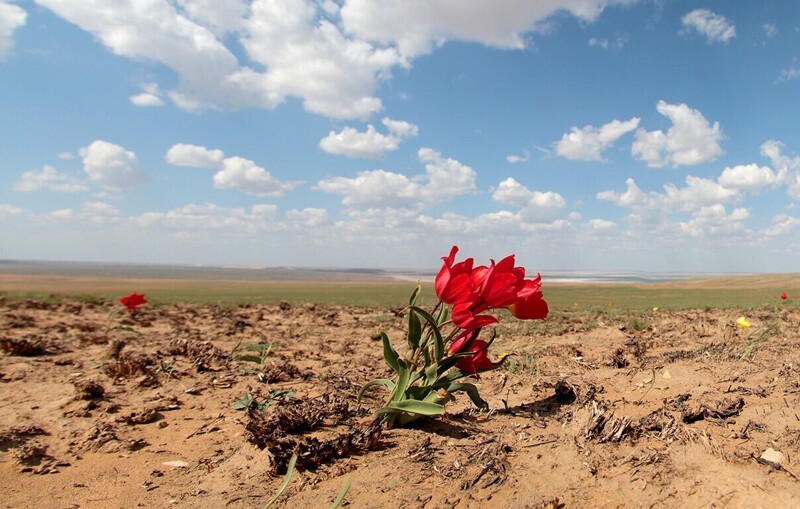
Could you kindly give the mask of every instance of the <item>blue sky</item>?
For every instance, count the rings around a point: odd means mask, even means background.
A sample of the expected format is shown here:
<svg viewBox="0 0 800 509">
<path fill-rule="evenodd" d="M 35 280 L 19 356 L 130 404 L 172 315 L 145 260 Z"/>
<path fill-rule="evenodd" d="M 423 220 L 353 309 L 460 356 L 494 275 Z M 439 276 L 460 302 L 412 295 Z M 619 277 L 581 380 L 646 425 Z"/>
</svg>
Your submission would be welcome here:
<svg viewBox="0 0 800 509">
<path fill-rule="evenodd" d="M 453 243 L 467 256 L 500 258 L 512 252 L 530 270 L 797 272 L 800 225 L 800 10 L 798 2 L 525 0 L 275 0 L 0 0 L 0 259 L 21 259 L 271 266 L 434 268 Z"/>
</svg>

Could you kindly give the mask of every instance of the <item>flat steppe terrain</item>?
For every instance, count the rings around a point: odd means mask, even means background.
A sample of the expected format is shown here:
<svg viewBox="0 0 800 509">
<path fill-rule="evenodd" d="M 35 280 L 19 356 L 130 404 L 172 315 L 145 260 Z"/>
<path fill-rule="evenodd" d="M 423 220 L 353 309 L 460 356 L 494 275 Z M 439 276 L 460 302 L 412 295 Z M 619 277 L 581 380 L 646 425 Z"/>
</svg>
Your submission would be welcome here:
<svg viewBox="0 0 800 509">
<path fill-rule="evenodd" d="M 361 277 L 323 281 L 202 281 L 179 279 L 7 274 L 0 275 L 0 496 L 0 506 L 48 508 L 165 507 L 264 507 L 280 486 L 290 453 L 300 451 L 297 471 L 274 507 L 328 507 L 349 480 L 342 507 L 365 508 L 800 507 L 800 312 L 792 295 L 800 296 L 798 276 L 762 276 L 638 285 L 544 286 L 553 311 L 546 322 L 519 322 L 503 311 L 491 355 L 511 354 L 502 368 L 482 375 L 476 382 L 491 410 L 478 412 L 464 395 L 449 405 L 446 417 L 388 431 L 372 425 L 374 411 L 382 405 L 385 392 L 375 387 L 357 404 L 356 393 L 367 380 L 389 376 L 376 335 L 384 330 L 402 352 L 405 329 L 403 308 L 414 283 Z M 134 290 L 147 293 L 152 302 L 135 313 L 123 309 L 115 300 Z M 743 330 L 733 322 L 745 315 L 753 325 Z"/>
</svg>

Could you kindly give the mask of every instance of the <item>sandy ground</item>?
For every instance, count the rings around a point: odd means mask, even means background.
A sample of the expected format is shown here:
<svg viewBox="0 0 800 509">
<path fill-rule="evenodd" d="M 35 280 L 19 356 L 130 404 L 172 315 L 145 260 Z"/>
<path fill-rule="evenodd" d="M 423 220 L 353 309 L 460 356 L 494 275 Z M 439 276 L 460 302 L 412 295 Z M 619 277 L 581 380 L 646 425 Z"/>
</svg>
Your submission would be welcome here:
<svg viewBox="0 0 800 509">
<path fill-rule="evenodd" d="M 341 507 L 365 508 L 750 507 L 800 507 L 800 350 L 800 311 L 778 307 L 748 313 L 753 326 L 746 330 L 735 327 L 736 311 L 669 311 L 635 316 L 613 313 L 554 313 L 546 326 L 503 319 L 493 350 L 514 353 L 504 368 L 483 375 L 477 383 L 492 409 L 475 412 L 466 396 L 449 405 L 446 418 L 391 431 L 370 425 L 385 393 L 375 388 L 359 406 L 355 392 L 368 379 L 388 376 L 375 334 L 383 329 L 400 345 L 404 328 L 400 310 L 303 306 L 254 306 L 229 309 L 210 305 L 147 307 L 137 313 L 119 312 L 111 323 L 124 326 L 107 332 L 108 314 L 120 305 L 109 302 L 16 302 L 0 300 L 0 506 L 48 508 L 152 507 L 263 507 L 277 490 L 291 452 L 300 450 L 299 468 L 276 507 L 328 507 L 348 480 L 353 481 Z M 233 359 L 230 353 L 255 355 L 269 343 L 262 362 Z M 774 323 L 776 327 L 764 338 L 758 334 Z"/>
</svg>

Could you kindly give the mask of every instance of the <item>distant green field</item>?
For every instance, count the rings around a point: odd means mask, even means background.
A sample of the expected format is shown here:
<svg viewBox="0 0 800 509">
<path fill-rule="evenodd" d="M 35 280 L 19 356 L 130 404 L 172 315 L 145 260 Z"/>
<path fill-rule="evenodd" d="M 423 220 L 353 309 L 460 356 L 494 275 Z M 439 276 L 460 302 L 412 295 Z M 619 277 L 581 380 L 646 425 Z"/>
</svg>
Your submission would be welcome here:
<svg viewBox="0 0 800 509">
<path fill-rule="evenodd" d="M 601 309 L 611 307 L 634 310 L 648 310 L 653 308 L 668 309 L 741 308 L 745 309 L 768 305 L 794 305 L 796 299 L 782 301 L 779 296 L 783 290 L 800 298 L 800 290 L 782 289 L 778 287 L 750 288 L 684 288 L 661 284 L 641 285 L 616 284 L 614 285 L 554 285 L 546 289 L 546 298 L 553 309 Z"/>
<path fill-rule="evenodd" d="M 276 304 L 284 300 L 296 305 L 307 303 L 369 307 L 403 307 L 415 286 L 413 281 L 384 280 L 338 281 L 269 281 L 113 278 L 85 278 L 46 276 L 0 277 L 0 292 L 11 298 L 59 299 L 65 295 L 93 301 L 99 298 L 114 300 L 135 290 L 146 295 L 154 305 L 180 302 L 195 303 L 216 303 L 232 306 L 244 304 Z M 800 288 L 780 288 L 781 279 L 776 277 L 755 287 L 746 284 L 710 285 L 677 283 L 600 285 L 596 284 L 564 285 L 554 284 L 544 286 L 545 297 L 553 310 L 603 309 L 614 308 L 625 310 L 647 310 L 657 307 L 664 309 L 751 308 L 766 305 L 795 306 L 795 299 L 781 301 L 779 297 L 782 290 L 800 300 Z M 436 301 L 431 284 L 423 284 L 422 302 L 429 305 Z"/>
</svg>

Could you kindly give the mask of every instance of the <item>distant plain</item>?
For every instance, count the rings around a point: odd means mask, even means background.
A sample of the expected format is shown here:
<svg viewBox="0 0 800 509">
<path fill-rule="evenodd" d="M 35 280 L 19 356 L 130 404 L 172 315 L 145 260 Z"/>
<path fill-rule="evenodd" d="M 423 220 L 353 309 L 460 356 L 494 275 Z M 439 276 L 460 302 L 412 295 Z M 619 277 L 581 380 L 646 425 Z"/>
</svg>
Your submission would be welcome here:
<svg viewBox="0 0 800 509">
<path fill-rule="evenodd" d="M 381 307 L 402 307 L 416 284 L 407 273 L 367 269 L 340 269 L 250 268 L 124 265 L 110 264 L 23 262 L 0 262 L 0 293 L 19 298 L 55 299 L 67 296 L 88 299 L 100 298 L 113 299 L 134 291 L 145 293 L 153 304 L 190 303 L 217 303 L 232 306 L 244 304 L 275 304 L 283 300 L 293 304 L 313 303 L 331 305 Z M 793 299 L 781 303 L 780 294 L 786 292 L 790 297 L 800 295 L 800 274 L 767 274 L 702 277 L 651 282 L 581 283 L 549 282 L 548 273 L 543 273 L 543 289 L 552 309 L 570 310 L 615 307 L 619 309 L 644 310 L 656 307 L 666 309 L 749 308 L 772 304 L 792 305 Z M 419 272 L 423 300 L 430 303 L 435 299 L 432 288 L 433 271 Z"/>
</svg>

